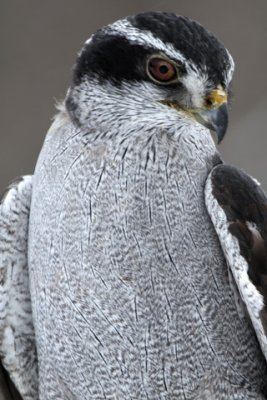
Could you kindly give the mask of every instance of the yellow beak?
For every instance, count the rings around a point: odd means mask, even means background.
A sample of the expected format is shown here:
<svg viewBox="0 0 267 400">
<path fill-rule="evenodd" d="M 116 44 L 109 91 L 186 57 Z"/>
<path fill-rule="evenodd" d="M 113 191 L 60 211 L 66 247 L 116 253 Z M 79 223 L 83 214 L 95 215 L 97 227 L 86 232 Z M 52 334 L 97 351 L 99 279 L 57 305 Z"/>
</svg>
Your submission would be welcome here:
<svg viewBox="0 0 267 400">
<path fill-rule="evenodd" d="M 221 142 L 226 132 L 228 125 L 227 97 L 227 93 L 220 87 L 216 87 L 218 88 L 209 92 L 204 101 L 203 108 L 199 109 L 188 109 L 182 106 L 177 101 L 173 100 L 162 100 L 161 103 L 166 105 L 179 111 L 183 110 L 190 116 L 207 128 L 217 132 L 218 142 L 219 143 Z"/>
</svg>

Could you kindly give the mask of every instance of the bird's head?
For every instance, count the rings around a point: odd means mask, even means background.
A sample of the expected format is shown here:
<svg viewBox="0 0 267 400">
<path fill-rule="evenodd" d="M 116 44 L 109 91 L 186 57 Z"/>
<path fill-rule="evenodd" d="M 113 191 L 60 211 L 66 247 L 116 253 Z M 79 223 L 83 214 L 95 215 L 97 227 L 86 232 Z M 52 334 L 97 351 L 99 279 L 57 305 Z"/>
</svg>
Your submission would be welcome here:
<svg viewBox="0 0 267 400">
<path fill-rule="evenodd" d="M 215 131 L 220 142 L 226 131 L 228 121 L 227 102 L 229 87 L 234 69 L 234 64 L 231 55 L 217 38 L 198 23 L 188 18 L 169 13 L 155 12 L 148 12 L 120 20 L 99 30 L 86 42 L 79 55 L 74 70 L 73 81 L 66 98 L 66 106 L 75 124 L 87 128 L 94 124 L 108 130 L 112 121 L 118 127 L 126 121 L 145 118 L 163 125 L 165 120 L 184 119 L 193 121 Z"/>
</svg>

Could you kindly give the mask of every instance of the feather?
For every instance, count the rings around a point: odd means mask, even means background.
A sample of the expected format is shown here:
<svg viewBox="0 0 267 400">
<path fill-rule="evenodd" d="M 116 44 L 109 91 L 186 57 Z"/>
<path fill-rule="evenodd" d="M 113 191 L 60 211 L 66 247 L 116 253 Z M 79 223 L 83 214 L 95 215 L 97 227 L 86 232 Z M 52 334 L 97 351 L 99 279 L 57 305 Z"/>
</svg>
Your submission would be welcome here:
<svg viewBox="0 0 267 400">
<path fill-rule="evenodd" d="M 207 209 L 219 238 L 221 245 L 234 277 L 242 299 L 246 306 L 266 360 L 267 358 L 267 247 L 267 196 L 255 180 L 237 168 L 226 165 L 220 165 L 213 169 L 207 180 L 205 191 Z"/>
<path fill-rule="evenodd" d="M 3 195 L 0 207 L 0 356 L 2 364 L 24 400 L 34 400 L 38 398 L 37 381 L 37 363 L 34 331 L 33 326 L 30 295 L 27 259 L 28 225 L 31 196 L 32 180 L 32 176 L 25 176 L 14 181 Z M 1 382 L 7 382 L 7 379 L 2 379 Z M 6 377 L 7 374 L 2 373 L 2 377 Z"/>
</svg>

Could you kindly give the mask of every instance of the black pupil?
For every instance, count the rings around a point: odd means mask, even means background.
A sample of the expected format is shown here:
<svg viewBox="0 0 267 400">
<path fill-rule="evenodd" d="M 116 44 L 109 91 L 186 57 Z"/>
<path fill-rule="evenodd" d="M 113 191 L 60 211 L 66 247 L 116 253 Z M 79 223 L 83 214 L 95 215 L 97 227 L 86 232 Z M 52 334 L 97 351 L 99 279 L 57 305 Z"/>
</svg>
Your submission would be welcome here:
<svg viewBox="0 0 267 400">
<path fill-rule="evenodd" d="M 169 68 L 165 65 L 163 65 L 159 67 L 159 72 L 162 74 L 166 74 L 169 70 Z"/>
</svg>

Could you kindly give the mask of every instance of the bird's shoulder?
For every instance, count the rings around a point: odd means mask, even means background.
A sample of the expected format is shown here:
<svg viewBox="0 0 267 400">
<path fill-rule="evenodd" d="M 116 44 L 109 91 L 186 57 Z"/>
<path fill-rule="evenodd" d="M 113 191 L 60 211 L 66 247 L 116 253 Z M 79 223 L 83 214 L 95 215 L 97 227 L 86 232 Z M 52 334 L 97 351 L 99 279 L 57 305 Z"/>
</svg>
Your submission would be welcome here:
<svg viewBox="0 0 267 400">
<path fill-rule="evenodd" d="M 267 195 L 256 180 L 238 168 L 222 164 L 215 167 L 211 172 L 206 182 L 205 195 L 206 206 L 216 231 L 229 266 L 251 319 L 264 354 L 267 359 Z"/>
</svg>

